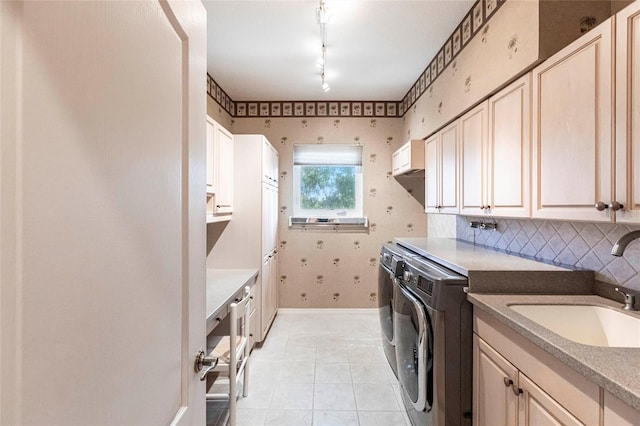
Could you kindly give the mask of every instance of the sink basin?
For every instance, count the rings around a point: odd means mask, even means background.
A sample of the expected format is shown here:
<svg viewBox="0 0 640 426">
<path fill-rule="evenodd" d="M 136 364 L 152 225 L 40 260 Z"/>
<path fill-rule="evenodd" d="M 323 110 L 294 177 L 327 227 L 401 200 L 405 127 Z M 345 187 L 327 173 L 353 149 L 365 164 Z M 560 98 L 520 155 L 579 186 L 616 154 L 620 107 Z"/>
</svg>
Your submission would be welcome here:
<svg viewBox="0 0 640 426">
<path fill-rule="evenodd" d="M 627 347 L 640 348 L 640 318 L 632 316 L 616 310 L 605 307 L 589 305 L 512 304 L 508 306 L 513 310 L 542 326 L 565 338 L 582 344 L 605 347 Z"/>
</svg>

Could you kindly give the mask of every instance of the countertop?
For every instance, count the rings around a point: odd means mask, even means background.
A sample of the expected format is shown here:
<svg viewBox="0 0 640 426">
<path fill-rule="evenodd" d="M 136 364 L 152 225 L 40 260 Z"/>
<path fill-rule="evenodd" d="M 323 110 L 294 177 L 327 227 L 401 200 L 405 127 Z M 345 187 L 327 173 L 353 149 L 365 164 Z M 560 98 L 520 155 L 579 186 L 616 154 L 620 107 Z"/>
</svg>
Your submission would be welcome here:
<svg viewBox="0 0 640 426">
<path fill-rule="evenodd" d="M 207 335 L 218 324 L 217 319 L 224 313 L 226 316 L 226 307 L 232 301 L 233 297 L 241 291 L 244 286 L 251 285 L 257 277 L 258 273 L 258 269 L 207 269 L 206 274 L 206 303 Z"/>
<path fill-rule="evenodd" d="M 538 346 L 631 406 L 640 411 L 640 348 L 618 348 L 593 346 L 577 343 L 566 339 L 510 309 L 508 304 L 589 304 L 620 309 L 621 304 L 595 295 L 555 295 L 551 296 L 535 295 L 495 294 L 469 294 L 468 298 L 475 308 L 483 310 Z M 640 318 L 640 312 L 631 312 L 629 314 Z"/>
<path fill-rule="evenodd" d="M 395 238 L 396 243 L 469 278 L 469 291 L 476 293 L 527 293 L 550 294 L 592 294 L 594 272 L 567 268 L 524 258 L 450 238 Z"/>
</svg>

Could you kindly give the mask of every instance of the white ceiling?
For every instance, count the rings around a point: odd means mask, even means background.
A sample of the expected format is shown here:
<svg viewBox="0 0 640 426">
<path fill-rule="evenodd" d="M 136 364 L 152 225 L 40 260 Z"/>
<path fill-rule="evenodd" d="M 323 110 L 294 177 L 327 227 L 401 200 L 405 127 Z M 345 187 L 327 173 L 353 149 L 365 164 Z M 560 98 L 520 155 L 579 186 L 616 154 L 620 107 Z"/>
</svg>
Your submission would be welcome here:
<svg viewBox="0 0 640 426">
<path fill-rule="evenodd" d="M 332 90 L 325 93 L 321 88 L 320 70 L 315 63 L 321 55 L 321 33 L 315 16 L 319 1 L 306 0 L 254 1 L 233 0 L 229 1 L 203 0 L 208 12 L 208 72 L 234 101 L 319 100 L 365 100 L 398 101 L 404 96 L 474 3 L 474 0 L 326 0 L 326 4 L 334 14 L 327 27 L 327 54 L 326 79 Z"/>
</svg>

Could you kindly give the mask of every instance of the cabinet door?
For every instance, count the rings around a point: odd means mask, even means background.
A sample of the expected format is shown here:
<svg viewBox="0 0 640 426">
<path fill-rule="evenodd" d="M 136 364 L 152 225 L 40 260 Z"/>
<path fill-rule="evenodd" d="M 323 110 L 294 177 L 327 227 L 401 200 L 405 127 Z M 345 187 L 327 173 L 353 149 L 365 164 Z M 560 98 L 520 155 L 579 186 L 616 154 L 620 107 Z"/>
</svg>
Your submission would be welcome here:
<svg viewBox="0 0 640 426">
<path fill-rule="evenodd" d="M 459 176 L 459 122 L 456 121 L 443 129 L 440 133 L 440 160 L 439 164 L 440 168 L 440 183 L 439 187 L 440 193 L 440 213 L 451 213 L 455 214 L 459 213 L 459 186 L 458 182 Z"/>
<path fill-rule="evenodd" d="M 585 425 L 576 418 L 547 394 L 526 376 L 521 373 L 519 375 L 519 386 L 522 391 L 520 397 L 518 422 L 519 426 L 559 425 L 570 426 Z"/>
<path fill-rule="evenodd" d="M 533 194 L 532 217 L 574 220 L 611 221 L 611 214 L 606 211 L 599 211 L 593 206 L 598 203 L 609 204 L 612 198 L 612 112 L 613 108 L 612 77 L 612 22 L 610 18 L 547 60 L 533 71 L 533 151 L 532 186 Z"/>
<path fill-rule="evenodd" d="M 266 138 L 263 139 L 262 154 L 262 162 L 263 174 L 262 178 L 264 182 L 267 182 L 273 185 L 277 185 L 278 181 L 278 155 L 277 151 L 270 143 Z"/>
<path fill-rule="evenodd" d="M 410 168 L 411 158 L 411 142 L 409 142 L 393 153 L 393 166 L 392 173 L 395 175 L 401 173 L 406 170 Z"/>
<path fill-rule="evenodd" d="M 438 188 L 439 180 L 438 173 L 439 169 L 438 164 L 438 153 L 439 135 L 435 134 L 425 141 L 425 211 L 428 213 L 438 213 L 439 200 L 438 193 Z"/>
<path fill-rule="evenodd" d="M 278 306 L 278 289 L 277 260 L 278 258 L 275 250 L 270 260 L 271 264 L 270 270 L 271 276 L 270 283 L 271 281 L 270 306 L 270 321 L 272 320 L 276 313 Z"/>
<path fill-rule="evenodd" d="M 460 118 L 460 149 L 461 163 L 460 178 L 461 190 L 460 213 L 467 215 L 481 215 L 487 213 L 487 196 L 486 189 L 487 131 L 487 103 L 484 102 Z"/>
<path fill-rule="evenodd" d="M 604 425 L 627 426 L 635 426 L 640 425 L 640 411 L 638 411 L 610 393 L 606 391 L 604 393 Z"/>
<path fill-rule="evenodd" d="M 474 334 L 473 363 L 473 424 L 477 426 L 492 426 L 499 425 L 508 426 L 517 424 L 518 414 L 518 398 L 512 390 L 514 385 L 518 386 L 518 370 L 483 340 Z"/>
<path fill-rule="evenodd" d="M 272 146 L 271 151 L 272 149 L 272 168 L 273 184 L 277 187 L 278 187 L 279 181 L 279 154 L 277 150 Z"/>
<path fill-rule="evenodd" d="M 215 188 L 216 192 L 215 199 L 215 213 L 231 213 L 233 210 L 233 182 L 234 168 L 233 135 L 221 126 L 216 124 L 215 129 L 215 153 L 216 157 L 215 164 L 215 173 L 216 181 Z"/>
<path fill-rule="evenodd" d="M 211 193 L 215 192 L 214 187 L 215 182 L 214 173 L 214 128 L 214 123 L 210 117 L 207 117 L 206 126 L 206 178 L 207 192 Z"/>
<path fill-rule="evenodd" d="M 527 74 L 489 99 L 489 128 L 487 172 L 488 197 L 486 201 L 492 216 L 525 217 L 530 217 L 530 140 L 531 126 L 530 122 L 531 98 L 530 94 L 531 88 L 530 80 L 532 74 Z"/>
<path fill-rule="evenodd" d="M 627 222 L 640 223 L 640 2 L 635 2 L 616 15 L 616 111 L 616 193 L 615 200 L 623 205 L 623 209 L 616 212 L 616 222 Z"/>
<path fill-rule="evenodd" d="M 271 295 L 273 283 L 271 281 L 272 275 L 271 270 L 272 264 L 270 256 L 267 256 L 263 262 L 261 273 L 261 298 L 260 302 L 261 306 L 260 331 L 261 336 L 260 340 L 264 340 L 269 323 L 270 315 Z"/>
</svg>

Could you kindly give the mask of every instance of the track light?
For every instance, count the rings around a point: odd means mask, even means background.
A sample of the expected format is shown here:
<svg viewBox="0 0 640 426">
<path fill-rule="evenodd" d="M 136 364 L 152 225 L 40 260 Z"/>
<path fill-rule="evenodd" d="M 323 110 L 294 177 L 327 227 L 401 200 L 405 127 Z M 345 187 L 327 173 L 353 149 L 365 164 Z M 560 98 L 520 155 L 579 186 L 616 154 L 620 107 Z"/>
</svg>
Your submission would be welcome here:
<svg viewBox="0 0 640 426">
<path fill-rule="evenodd" d="M 322 42 L 321 58 L 317 59 L 316 66 L 320 67 L 321 83 L 321 87 L 324 92 L 328 92 L 330 88 L 328 84 L 325 80 L 325 74 L 327 51 L 327 34 L 326 25 L 329 21 L 332 15 L 325 5 L 325 0 L 320 0 L 318 9 L 316 9 L 316 18 L 320 27 Z"/>
</svg>

